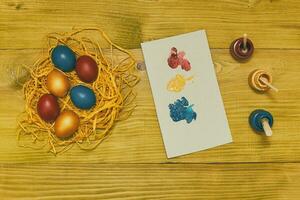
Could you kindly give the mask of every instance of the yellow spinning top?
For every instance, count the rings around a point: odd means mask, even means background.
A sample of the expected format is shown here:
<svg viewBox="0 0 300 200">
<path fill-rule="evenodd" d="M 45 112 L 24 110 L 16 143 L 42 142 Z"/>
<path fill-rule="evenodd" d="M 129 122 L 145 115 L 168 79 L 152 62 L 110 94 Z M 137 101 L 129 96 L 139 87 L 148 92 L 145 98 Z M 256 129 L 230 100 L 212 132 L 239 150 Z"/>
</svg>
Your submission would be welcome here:
<svg viewBox="0 0 300 200">
<path fill-rule="evenodd" d="M 271 89 L 276 92 L 280 91 L 276 88 L 276 87 L 272 85 L 272 78 L 271 74 L 270 74 L 263 70 L 257 69 L 253 71 L 249 74 L 248 80 L 250 87 L 251 87 L 255 90 L 261 92 L 265 92 Z"/>
</svg>

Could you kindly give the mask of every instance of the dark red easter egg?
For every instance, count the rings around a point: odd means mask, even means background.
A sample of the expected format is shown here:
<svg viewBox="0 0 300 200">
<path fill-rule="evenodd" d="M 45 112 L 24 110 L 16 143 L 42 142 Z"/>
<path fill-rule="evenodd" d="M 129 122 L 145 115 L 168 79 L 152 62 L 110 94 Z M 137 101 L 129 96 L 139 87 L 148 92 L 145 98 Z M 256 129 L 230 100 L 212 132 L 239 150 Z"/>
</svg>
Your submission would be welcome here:
<svg viewBox="0 0 300 200">
<path fill-rule="evenodd" d="M 77 74 L 81 81 L 82 80 L 84 82 L 90 83 L 95 81 L 97 79 L 98 75 L 98 68 L 97 64 L 95 60 L 89 56 L 85 55 L 81 56 L 77 59 L 76 67 L 75 69 Z"/>
<path fill-rule="evenodd" d="M 47 122 L 53 122 L 58 116 L 60 112 L 59 103 L 58 105 L 57 99 L 54 95 L 50 94 L 43 94 L 45 95 L 41 96 L 37 104 L 37 110 L 38 114 L 41 118 L 42 119 Z"/>
</svg>

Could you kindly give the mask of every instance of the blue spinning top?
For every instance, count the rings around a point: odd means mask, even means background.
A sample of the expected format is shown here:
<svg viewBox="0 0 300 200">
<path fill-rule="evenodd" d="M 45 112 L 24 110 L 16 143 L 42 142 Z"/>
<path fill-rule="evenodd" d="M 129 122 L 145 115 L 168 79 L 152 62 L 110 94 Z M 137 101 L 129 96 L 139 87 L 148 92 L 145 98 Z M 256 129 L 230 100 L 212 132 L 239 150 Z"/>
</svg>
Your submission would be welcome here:
<svg viewBox="0 0 300 200">
<path fill-rule="evenodd" d="M 267 111 L 262 109 L 257 109 L 252 112 L 249 117 L 249 123 L 252 128 L 257 132 L 265 132 L 267 136 L 271 136 L 272 135 L 272 131 L 271 128 L 273 124 L 273 117 L 270 112 Z"/>
</svg>

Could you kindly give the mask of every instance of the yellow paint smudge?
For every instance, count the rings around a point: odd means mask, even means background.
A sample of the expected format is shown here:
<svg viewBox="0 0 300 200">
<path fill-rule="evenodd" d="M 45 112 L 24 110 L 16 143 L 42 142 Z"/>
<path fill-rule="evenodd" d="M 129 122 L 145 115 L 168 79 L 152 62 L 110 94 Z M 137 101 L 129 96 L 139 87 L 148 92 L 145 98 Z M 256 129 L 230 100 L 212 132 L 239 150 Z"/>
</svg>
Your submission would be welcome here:
<svg viewBox="0 0 300 200">
<path fill-rule="evenodd" d="M 189 77 L 190 78 L 185 78 L 185 77 L 179 74 L 178 74 L 174 77 L 176 78 L 173 78 L 169 81 L 167 86 L 167 90 L 175 92 L 179 92 L 183 90 L 183 89 L 186 84 L 186 82 L 193 79 L 193 76 Z"/>
</svg>

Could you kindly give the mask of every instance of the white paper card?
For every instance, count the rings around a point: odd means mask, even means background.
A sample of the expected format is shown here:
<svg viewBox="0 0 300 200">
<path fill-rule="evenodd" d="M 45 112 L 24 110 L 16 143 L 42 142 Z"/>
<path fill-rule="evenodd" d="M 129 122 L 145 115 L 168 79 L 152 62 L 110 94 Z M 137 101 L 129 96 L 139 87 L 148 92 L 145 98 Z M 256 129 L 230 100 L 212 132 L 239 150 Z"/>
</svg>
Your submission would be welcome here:
<svg viewBox="0 0 300 200">
<path fill-rule="evenodd" d="M 205 31 L 203 30 L 158 40 L 141 43 L 148 75 L 156 108 L 157 115 L 168 159 L 174 157 L 214 147 L 220 145 L 232 142 L 232 138 L 218 85 Z M 178 103 L 174 103 L 179 99 Z"/>
</svg>

